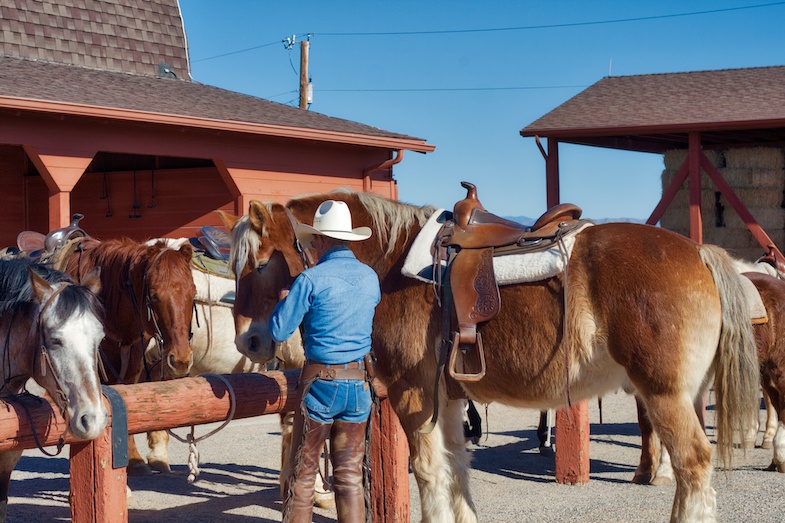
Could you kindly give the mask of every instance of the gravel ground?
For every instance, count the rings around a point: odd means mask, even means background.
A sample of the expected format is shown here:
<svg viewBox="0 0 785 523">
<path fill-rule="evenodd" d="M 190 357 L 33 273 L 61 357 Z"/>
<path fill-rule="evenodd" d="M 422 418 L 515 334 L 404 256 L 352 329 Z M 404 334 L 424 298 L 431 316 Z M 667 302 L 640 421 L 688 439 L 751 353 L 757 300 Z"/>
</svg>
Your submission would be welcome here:
<svg viewBox="0 0 785 523">
<path fill-rule="evenodd" d="M 536 411 L 491 405 L 487 413 L 480 407 L 487 432 L 477 445 L 469 444 L 472 457 L 471 487 L 480 522 L 668 522 L 675 488 L 632 485 L 630 481 L 637 463 L 640 446 L 633 398 L 620 393 L 603 398 L 603 422 L 600 426 L 596 400 L 590 403 L 591 441 L 591 481 L 585 486 L 571 486 L 555 484 L 553 456 L 540 456 L 535 432 L 538 416 Z M 133 497 L 129 504 L 130 522 L 171 523 L 175 518 L 189 523 L 208 522 L 246 523 L 280 521 L 280 505 L 277 482 L 280 438 L 277 415 L 231 422 L 222 432 L 200 443 L 201 474 L 193 484 L 187 484 L 187 446 L 173 440 L 169 448 L 174 474 L 128 478 Z M 735 469 L 729 482 L 721 472 L 715 472 L 713 484 L 717 491 L 718 521 L 770 523 L 785 521 L 781 500 L 785 492 L 785 475 L 762 470 L 771 462 L 771 451 L 758 448 L 736 454 Z M 33 450 L 26 451 L 12 477 L 8 523 L 32 523 L 70 520 L 67 457 L 49 458 Z M 420 521 L 420 509 L 415 479 L 410 475 L 411 521 Z M 314 523 L 335 521 L 335 512 L 316 510 Z M 143 454 L 146 448 L 143 435 L 135 436 Z M 197 427 L 197 435 L 206 433 L 213 425 Z M 709 416 L 709 436 L 713 434 Z M 183 436 L 187 429 L 178 429 Z"/>
</svg>

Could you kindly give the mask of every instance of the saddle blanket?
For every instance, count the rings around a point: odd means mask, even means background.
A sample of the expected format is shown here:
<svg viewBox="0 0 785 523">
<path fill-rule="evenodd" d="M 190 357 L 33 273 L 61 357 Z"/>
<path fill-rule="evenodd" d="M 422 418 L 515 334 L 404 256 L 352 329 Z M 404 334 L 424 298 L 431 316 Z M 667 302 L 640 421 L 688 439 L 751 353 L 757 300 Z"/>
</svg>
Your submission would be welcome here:
<svg viewBox="0 0 785 523">
<path fill-rule="evenodd" d="M 503 285 L 539 281 L 558 275 L 564 270 L 564 260 L 558 246 L 554 245 L 551 249 L 534 253 L 506 255 L 493 258 L 494 270 L 498 285 Z M 443 209 L 438 209 L 430 217 L 413 242 L 402 268 L 402 275 L 428 283 L 435 283 L 433 271 L 433 256 L 431 250 L 436 240 L 436 236 L 444 223 L 452 218 L 452 213 Z M 577 234 L 585 228 L 594 224 L 588 223 L 564 239 L 564 245 L 568 259 L 571 252 Z"/>
</svg>

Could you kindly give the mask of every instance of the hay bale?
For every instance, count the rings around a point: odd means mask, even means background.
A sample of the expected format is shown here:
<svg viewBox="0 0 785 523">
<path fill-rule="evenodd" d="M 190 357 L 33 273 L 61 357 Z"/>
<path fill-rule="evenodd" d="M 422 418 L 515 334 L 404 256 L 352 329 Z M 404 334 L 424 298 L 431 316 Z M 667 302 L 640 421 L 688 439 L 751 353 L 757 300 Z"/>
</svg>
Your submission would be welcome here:
<svg viewBox="0 0 785 523">
<path fill-rule="evenodd" d="M 727 167 L 734 168 L 743 168 L 780 170 L 785 167 L 785 155 L 782 148 L 764 147 L 751 147 L 749 148 L 737 148 L 729 149 L 724 152 Z"/>
<path fill-rule="evenodd" d="M 687 158 L 688 154 L 688 149 L 673 149 L 665 152 L 664 159 L 665 168 L 674 171 L 678 170 Z M 703 152 L 711 163 L 718 168 L 724 167 L 725 163 L 722 151 L 710 150 L 703 150 Z"/>
</svg>

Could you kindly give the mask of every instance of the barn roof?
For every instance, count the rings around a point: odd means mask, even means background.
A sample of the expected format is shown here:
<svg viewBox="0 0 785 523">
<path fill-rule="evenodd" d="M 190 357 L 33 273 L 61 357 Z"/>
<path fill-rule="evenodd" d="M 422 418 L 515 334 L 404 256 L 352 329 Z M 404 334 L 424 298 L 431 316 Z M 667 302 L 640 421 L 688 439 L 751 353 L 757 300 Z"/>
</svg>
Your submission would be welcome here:
<svg viewBox="0 0 785 523">
<path fill-rule="evenodd" d="M 178 0 L 4 0 L 0 10 L 0 56 L 23 57 L 113 71 L 155 76 L 158 63 L 165 62 L 179 78 L 190 78 L 186 40 Z"/>
<path fill-rule="evenodd" d="M 0 7 L 0 108 L 174 125 L 226 131 L 427 152 L 435 148 L 422 139 L 253 97 L 191 81 L 186 41 L 178 0 L 9 0 Z M 167 65 L 161 73 L 160 63 Z"/>
<path fill-rule="evenodd" d="M 689 132 L 700 132 L 703 148 L 785 144 L 785 66 L 612 77 L 604 78 L 521 130 L 521 136 L 553 137 L 561 142 L 658 153 L 677 148 L 686 148 Z"/>
</svg>

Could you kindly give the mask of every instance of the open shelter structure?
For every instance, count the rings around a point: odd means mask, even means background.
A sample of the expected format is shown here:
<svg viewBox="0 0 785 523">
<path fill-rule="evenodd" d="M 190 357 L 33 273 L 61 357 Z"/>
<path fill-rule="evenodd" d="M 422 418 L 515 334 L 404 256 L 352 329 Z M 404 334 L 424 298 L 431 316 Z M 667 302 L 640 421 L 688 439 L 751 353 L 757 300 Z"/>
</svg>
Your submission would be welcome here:
<svg viewBox="0 0 785 523">
<path fill-rule="evenodd" d="M 754 259 L 765 253 L 784 260 L 780 249 L 785 241 L 785 171 L 785 66 L 612 77 L 604 78 L 521 130 L 522 137 L 534 137 L 546 162 L 546 186 L 548 207 L 560 203 L 559 144 L 564 143 L 661 154 L 666 155 L 662 197 L 647 221 L 682 233 L 701 244 L 705 238 L 739 256 Z M 572 407 L 569 417 L 564 410 L 557 413 L 557 482 L 584 483 L 589 479 L 588 426 L 587 405 L 583 403 Z M 706 207 L 714 209 L 714 220 L 703 221 Z M 729 204 L 737 215 L 724 213 Z"/>
</svg>

